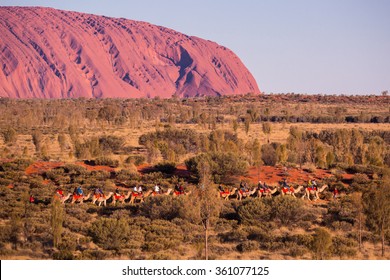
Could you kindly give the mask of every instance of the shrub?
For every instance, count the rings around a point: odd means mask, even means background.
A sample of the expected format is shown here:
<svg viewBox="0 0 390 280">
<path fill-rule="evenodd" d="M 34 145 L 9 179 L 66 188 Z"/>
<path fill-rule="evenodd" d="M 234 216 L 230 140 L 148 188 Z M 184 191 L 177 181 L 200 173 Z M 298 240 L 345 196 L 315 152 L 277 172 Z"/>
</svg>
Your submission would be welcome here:
<svg viewBox="0 0 390 280">
<path fill-rule="evenodd" d="M 9 127 L 1 131 L 1 133 L 4 139 L 4 142 L 7 144 L 15 143 L 17 139 L 17 134 L 15 130 L 11 127 Z"/>
<path fill-rule="evenodd" d="M 290 196 L 277 196 L 272 202 L 272 217 L 278 219 L 284 225 L 289 226 L 301 220 L 305 213 L 302 200 L 300 200 Z"/>
<path fill-rule="evenodd" d="M 238 251 L 243 253 L 245 252 L 249 252 L 254 251 L 259 249 L 259 246 L 258 242 L 248 240 L 250 241 L 245 241 L 237 245 L 237 247 L 236 247 Z"/>
<path fill-rule="evenodd" d="M 94 242 L 100 246 L 105 249 L 112 250 L 119 250 L 126 247 L 128 242 L 135 237 L 130 233 L 130 228 L 128 222 L 124 219 L 120 219 L 100 218 L 92 224 L 89 230 L 89 236 L 91 236 Z"/>
<path fill-rule="evenodd" d="M 310 249 L 312 250 L 315 259 L 321 259 L 321 260 L 330 256 L 332 243 L 332 238 L 329 232 L 324 228 L 316 228 L 312 241 L 310 245 Z"/>
<path fill-rule="evenodd" d="M 173 174 L 176 169 L 176 164 L 172 162 L 163 162 L 155 165 L 154 168 L 159 172 L 161 172 L 167 174 Z"/>
<path fill-rule="evenodd" d="M 261 157 L 265 165 L 274 166 L 276 165 L 278 158 L 275 148 L 271 145 L 270 144 L 266 144 L 261 146 Z"/>
<path fill-rule="evenodd" d="M 115 168 L 119 166 L 119 161 L 115 159 L 113 159 L 109 157 L 100 157 L 94 160 L 96 165 L 100 165 L 107 166 Z"/>
<path fill-rule="evenodd" d="M 333 238 L 333 253 L 339 257 L 341 259 L 345 257 L 350 258 L 355 257 L 357 253 L 357 242 L 348 238 L 343 237 L 339 236 L 337 236 Z"/>
<path fill-rule="evenodd" d="M 156 220 L 151 223 L 151 225 L 146 228 L 145 238 L 145 242 L 143 246 L 142 245 L 143 250 L 150 252 L 157 252 L 163 250 L 172 249 L 174 248 L 183 241 L 183 233 L 181 229 L 173 223 L 166 221 L 160 220 Z"/>
<path fill-rule="evenodd" d="M 253 200 L 245 201 L 240 207 L 239 205 L 238 211 L 239 221 L 244 224 L 251 225 L 255 225 L 264 222 L 269 221 L 271 216 L 271 210 L 268 204 L 264 203 L 264 200 L 256 199 L 257 200 Z"/>
<path fill-rule="evenodd" d="M 121 150 L 124 145 L 124 140 L 122 137 L 112 136 L 114 135 L 111 135 L 107 136 L 103 136 L 99 138 L 99 143 L 101 150 L 105 152 L 106 153 L 117 153 Z"/>
<path fill-rule="evenodd" d="M 137 166 L 138 166 L 144 163 L 146 159 L 144 156 L 138 155 L 130 155 L 130 156 L 126 158 L 125 163 L 130 164 L 128 163 L 133 163 Z"/>
</svg>

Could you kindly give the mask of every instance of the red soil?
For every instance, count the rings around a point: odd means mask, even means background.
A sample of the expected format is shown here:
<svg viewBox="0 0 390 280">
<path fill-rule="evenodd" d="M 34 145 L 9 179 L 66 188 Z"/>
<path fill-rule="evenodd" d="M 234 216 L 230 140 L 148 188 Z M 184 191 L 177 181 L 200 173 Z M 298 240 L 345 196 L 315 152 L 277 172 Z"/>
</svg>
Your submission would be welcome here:
<svg viewBox="0 0 390 280">
<path fill-rule="evenodd" d="M 320 180 L 333 176 L 329 171 L 320 169 L 316 169 L 315 172 L 311 173 L 298 168 L 285 168 L 281 166 L 272 167 L 274 166 L 261 166 L 260 170 L 255 167 L 250 167 L 249 171 L 247 176 L 241 176 L 239 180 L 248 180 L 252 183 L 257 183 L 259 180 L 268 184 L 272 185 L 276 185 L 285 178 L 287 179 L 287 182 L 298 184 L 302 184 L 306 183 L 310 179 L 315 179 Z"/>
</svg>

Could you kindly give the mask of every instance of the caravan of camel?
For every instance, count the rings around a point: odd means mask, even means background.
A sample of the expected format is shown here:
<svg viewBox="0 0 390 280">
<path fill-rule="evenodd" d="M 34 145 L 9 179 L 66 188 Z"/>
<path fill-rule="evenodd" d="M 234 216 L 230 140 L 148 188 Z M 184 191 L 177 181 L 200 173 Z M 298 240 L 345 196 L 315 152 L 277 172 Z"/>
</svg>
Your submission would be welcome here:
<svg viewBox="0 0 390 280">
<path fill-rule="evenodd" d="M 140 191 L 128 190 L 126 194 L 117 190 L 114 192 L 110 192 L 106 194 L 102 192 L 90 192 L 87 194 L 78 194 L 76 191 L 65 195 L 61 189 L 57 189 L 53 199 L 59 200 L 63 204 L 68 203 L 72 204 L 79 203 L 90 202 L 95 205 L 102 206 L 121 204 L 128 204 L 132 205 L 144 202 L 148 197 L 163 196 L 168 196 L 177 197 L 190 195 L 191 191 L 186 191 L 181 187 L 170 188 L 164 191 L 158 186 L 158 191 L 154 190 Z M 268 186 L 259 182 L 259 184 L 250 191 L 245 183 L 241 183 L 240 187 L 224 188 L 220 185 L 218 188 L 218 197 L 225 200 L 233 199 L 240 200 L 247 198 L 257 198 L 268 197 L 268 198 L 279 195 L 305 198 L 310 201 L 319 199 L 319 194 L 323 192 L 329 186 L 325 184 L 320 187 L 312 186 L 305 187 L 301 185 L 295 188 L 282 183 L 278 186 Z M 334 192 L 334 198 L 338 193 Z"/>
</svg>

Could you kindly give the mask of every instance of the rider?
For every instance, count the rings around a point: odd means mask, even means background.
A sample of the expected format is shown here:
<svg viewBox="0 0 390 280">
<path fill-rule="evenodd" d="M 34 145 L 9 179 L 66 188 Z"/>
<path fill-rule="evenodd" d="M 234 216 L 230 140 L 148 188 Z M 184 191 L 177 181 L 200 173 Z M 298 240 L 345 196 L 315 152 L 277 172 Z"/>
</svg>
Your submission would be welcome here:
<svg viewBox="0 0 390 280">
<path fill-rule="evenodd" d="M 63 190 L 61 188 L 57 188 L 56 190 L 56 194 L 60 197 L 62 197 L 60 198 L 64 197 Z"/>
<path fill-rule="evenodd" d="M 103 192 L 101 188 L 97 187 L 94 192 L 95 196 L 99 197 L 103 197 L 104 196 Z"/>
<path fill-rule="evenodd" d="M 180 194 L 184 194 L 184 188 L 181 184 L 179 187 L 179 190 Z"/>
<path fill-rule="evenodd" d="M 242 181 L 241 180 L 240 186 L 240 190 L 243 192 L 247 192 L 248 191 L 247 188 L 246 183 L 245 183 Z"/>
<path fill-rule="evenodd" d="M 137 193 L 138 192 L 140 194 L 142 194 L 143 191 L 141 186 L 139 186 L 138 189 Z"/>
<path fill-rule="evenodd" d="M 287 182 L 287 180 L 285 177 L 282 182 L 282 188 L 284 192 L 287 192 L 289 190 L 289 186 Z"/>
<path fill-rule="evenodd" d="M 115 191 L 115 194 L 116 196 L 120 196 L 120 194 L 121 196 L 120 191 L 118 186 Z"/>
<path fill-rule="evenodd" d="M 315 190 L 317 190 L 317 186 L 318 186 L 316 181 L 314 178 L 312 181 L 312 186 L 313 190 L 317 191 Z"/>
<path fill-rule="evenodd" d="M 160 188 L 157 183 L 154 187 L 154 192 L 158 194 L 160 194 Z"/>
<path fill-rule="evenodd" d="M 76 190 L 76 194 L 80 196 L 84 196 L 82 195 L 84 194 L 82 189 L 81 186 L 78 186 Z"/>
</svg>

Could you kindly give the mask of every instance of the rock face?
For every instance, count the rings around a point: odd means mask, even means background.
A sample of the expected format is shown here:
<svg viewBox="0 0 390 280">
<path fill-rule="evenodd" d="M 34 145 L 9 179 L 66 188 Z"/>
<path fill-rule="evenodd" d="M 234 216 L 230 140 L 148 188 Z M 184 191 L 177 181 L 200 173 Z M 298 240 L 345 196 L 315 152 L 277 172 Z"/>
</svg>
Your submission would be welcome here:
<svg viewBox="0 0 390 280">
<path fill-rule="evenodd" d="M 210 96 L 253 93 L 261 93 L 253 77 L 237 56 L 230 50 L 213 42 L 182 34 L 170 29 L 143 22 L 58 10 L 50 8 L 31 7 L 0 7 L 0 97 L 23 98 L 70 98 L 81 97 L 104 98 L 116 97 L 125 98 L 152 97 L 158 96 L 168 98 L 174 95 L 180 97 Z"/>
</svg>

